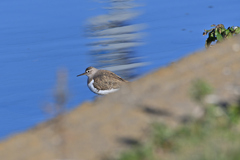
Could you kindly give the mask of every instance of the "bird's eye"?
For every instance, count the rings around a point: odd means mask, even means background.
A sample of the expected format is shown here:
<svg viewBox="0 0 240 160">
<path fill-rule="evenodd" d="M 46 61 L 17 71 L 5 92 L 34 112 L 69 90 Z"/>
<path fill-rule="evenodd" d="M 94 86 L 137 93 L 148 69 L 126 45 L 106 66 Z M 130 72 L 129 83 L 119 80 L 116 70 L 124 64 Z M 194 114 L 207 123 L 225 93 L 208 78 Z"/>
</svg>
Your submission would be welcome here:
<svg viewBox="0 0 240 160">
<path fill-rule="evenodd" d="M 90 70 L 85 71 L 88 73 L 89 71 Z"/>
</svg>

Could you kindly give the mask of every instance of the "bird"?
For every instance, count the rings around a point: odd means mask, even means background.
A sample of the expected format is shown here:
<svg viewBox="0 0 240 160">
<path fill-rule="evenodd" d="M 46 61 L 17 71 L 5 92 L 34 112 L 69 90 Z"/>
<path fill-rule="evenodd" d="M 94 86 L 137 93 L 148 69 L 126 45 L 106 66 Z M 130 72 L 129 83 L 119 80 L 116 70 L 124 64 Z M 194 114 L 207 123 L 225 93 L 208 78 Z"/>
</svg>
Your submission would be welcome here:
<svg viewBox="0 0 240 160">
<path fill-rule="evenodd" d="M 124 79 L 112 72 L 107 70 L 100 70 L 91 66 L 87 68 L 86 68 L 85 72 L 81 74 L 77 75 L 77 77 L 84 75 L 88 76 L 87 84 L 89 89 L 93 92 L 99 95 L 105 95 L 116 91 L 124 84 L 130 82 Z"/>
</svg>

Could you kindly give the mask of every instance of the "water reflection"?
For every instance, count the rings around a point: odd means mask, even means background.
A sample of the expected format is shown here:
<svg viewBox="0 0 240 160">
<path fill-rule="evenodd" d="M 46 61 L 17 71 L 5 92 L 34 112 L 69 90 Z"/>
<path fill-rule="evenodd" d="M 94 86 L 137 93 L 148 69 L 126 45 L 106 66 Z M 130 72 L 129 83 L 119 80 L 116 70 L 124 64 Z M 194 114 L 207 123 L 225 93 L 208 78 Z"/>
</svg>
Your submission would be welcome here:
<svg viewBox="0 0 240 160">
<path fill-rule="evenodd" d="M 141 63 L 140 57 L 137 57 L 134 48 L 138 46 L 143 44 L 141 41 L 142 33 L 138 33 L 144 28 L 144 24 L 132 24 L 131 20 L 137 17 L 140 14 L 136 11 L 132 11 L 132 8 L 138 6 L 130 0 L 109 0 L 110 7 L 106 8 L 109 11 L 108 14 L 96 16 L 88 20 L 87 30 L 86 32 L 88 37 L 94 40 L 88 44 L 91 48 L 90 54 L 92 57 L 94 67 L 99 68 L 110 70 L 114 72 L 122 77 L 126 79 L 130 79 L 136 77 L 136 68 L 145 65 L 145 63 Z"/>
</svg>

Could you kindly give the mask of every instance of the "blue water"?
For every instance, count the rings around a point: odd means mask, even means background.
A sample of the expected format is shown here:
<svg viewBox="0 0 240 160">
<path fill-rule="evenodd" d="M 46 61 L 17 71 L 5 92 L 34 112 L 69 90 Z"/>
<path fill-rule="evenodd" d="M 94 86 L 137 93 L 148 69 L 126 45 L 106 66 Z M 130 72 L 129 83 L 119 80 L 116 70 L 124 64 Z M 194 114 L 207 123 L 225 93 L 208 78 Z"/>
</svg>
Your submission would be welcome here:
<svg viewBox="0 0 240 160">
<path fill-rule="evenodd" d="M 68 71 L 68 83 L 70 95 L 67 107 L 71 109 L 84 102 L 92 100 L 95 95 L 89 91 L 86 85 L 86 81 L 87 77 L 76 78 L 76 75 L 82 73 L 86 67 L 93 65 L 92 58 L 88 53 L 89 49 L 86 45 L 88 41 L 84 34 L 85 25 L 88 18 L 107 12 L 102 7 L 107 4 L 90 1 L 68 0 L 70 1 L 44 0 L 39 1 L 25 0 L 1 0 L 0 5 L 0 52 L 1 56 L 0 61 L 1 74 L 0 83 L 0 125 L 1 123 L 0 138 L 2 139 L 30 128 L 51 117 L 42 110 L 45 104 L 53 99 L 53 89 L 56 84 L 56 74 L 59 69 L 64 68 Z M 151 64 L 143 67 L 137 68 L 137 72 L 142 76 L 160 67 L 165 66 L 195 51 L 204 49 L 204 44 L 207 37 L 203 37 L 202 33 L 204 29 L 209 29 L 211 24 L 217 24 L 221 23 L 227 26 L 239 26 L 240 20 L 240 0 L 230 0 L 227 2 L 223 0 L 206 0 L 196 1 L 184 0 L 180 1 L 176 0 L 169 1 L 153 0 L 143 0 L 135 2 L 145 5 L 135 9 L 144 13 L 132 21 L 132 23 L 143 23 L 147 24 L 147 28 L 141 32 L 148 34 L 142 40 L 146 44 L 136 48 L 136 57 L 142 57 L 141 61 L 150 63 Z"/>
</svg>

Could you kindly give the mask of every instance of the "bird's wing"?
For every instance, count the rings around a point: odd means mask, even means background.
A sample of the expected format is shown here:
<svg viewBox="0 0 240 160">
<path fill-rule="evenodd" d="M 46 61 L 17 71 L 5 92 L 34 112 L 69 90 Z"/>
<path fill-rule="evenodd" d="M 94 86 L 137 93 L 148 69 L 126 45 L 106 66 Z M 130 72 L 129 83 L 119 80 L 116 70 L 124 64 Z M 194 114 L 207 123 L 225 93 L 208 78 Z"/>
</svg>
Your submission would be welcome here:
<svg viewBox="0 0 240 160">
<path fill-rule="evenodd" d="M 113 73 L 109 71 L 107 72 L 101 72 L 101 74 L 96 75 L 94 79 L 95 79 L 93 84 L 95 88 L 97 88 L 98 90 L 102 89 L 100 90 L 104 90 L 115 89 L 120 88 L 120 86 L 124 83 L 129 82 L 125 80 Z"/>
</svg>

